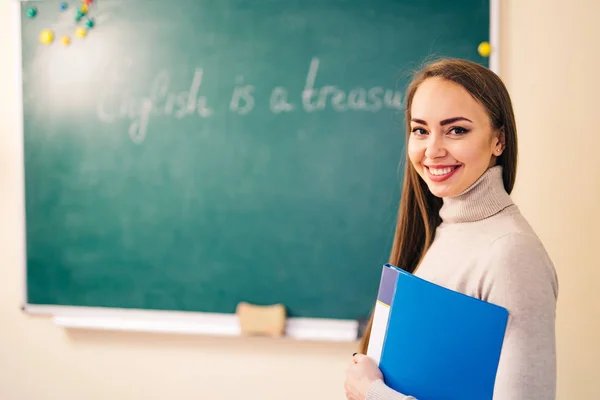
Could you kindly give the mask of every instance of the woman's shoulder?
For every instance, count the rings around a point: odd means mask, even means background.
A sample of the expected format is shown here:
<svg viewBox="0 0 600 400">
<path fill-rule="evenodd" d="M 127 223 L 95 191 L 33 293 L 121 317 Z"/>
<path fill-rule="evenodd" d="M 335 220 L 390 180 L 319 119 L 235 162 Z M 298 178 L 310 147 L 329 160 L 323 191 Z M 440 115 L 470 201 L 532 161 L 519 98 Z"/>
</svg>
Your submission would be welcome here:
<svg viewBox="0 0 600 400">
<path fill-rule="evenodd" d="M 487 229 L 494 233 L 490 237 L 489 252 L 516 253 L 520 254 L 522 253 L 535 254 L 544 258 L 551 263 L 550 259 L 544 245 L 535 231 L 526 218 L 521 213 L 516 205 L 511 206 L 511 212 L 503 214 L 493 218 Z"/>
<path fill-rule="evenodd" d="M 544 245 L 534 230 L 519 213 L 503 221 L 504 227 L 499 230 L 483 251 L 483 257 L 490 289 L 494 287 L 509 287 L 513 290 L 520 288 L 525 291 L 534 291 L 544 289 L 550 290 L 556 298 L 558 294 L 558 279 L 554 264 Z"/>
<path fill-rule="evenodd" d="M 512 204 L 497 214 L 485 220 L 479 221 L 472 225 L 471 234 L 475 236 L 483 236 L 490 245 L 496 248 L 501 247 L 509 247 L 515 249 L 516 247 L 525 248 L 530 248 L 534 251 L 545 251 L 544 247 L 535 231 L 516 205 Z"/>
</svg>

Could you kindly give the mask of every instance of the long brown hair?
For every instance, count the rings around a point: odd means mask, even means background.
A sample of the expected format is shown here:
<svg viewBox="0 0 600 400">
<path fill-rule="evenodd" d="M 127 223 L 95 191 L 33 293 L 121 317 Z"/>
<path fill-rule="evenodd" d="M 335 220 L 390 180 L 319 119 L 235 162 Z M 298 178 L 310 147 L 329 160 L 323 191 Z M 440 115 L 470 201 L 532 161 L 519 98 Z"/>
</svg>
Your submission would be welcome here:
<svg viewBox="0 0 600 400">
<path fill-rule="evenodd" d="M 488 68 L 474 62 L 458 59 L 443 59 L 428 63 L 414 75 L 406 90 L 405 105 L 406 143 L 409 139 L 412 100 L 419 85 L 427 79 L 435 77 L 445 79 L 459 84 L 484 106 L 490 118 L 493 129 L 503 133 L 504 143 L 504 152 L 496 159 L 496 165 L 503 165 L 503 183 L 506 191 L 510 194 L 515 182 L 517 163 L 517 132 L 512 103 L 506 87 L 498 76 Z M 439 216 L 442 200 L 431 193 L 409 160 L 407 154 L 404 169 L 404 180 L 394 239 L 389 262 L 410 273 L 414 273 L 434 239 L 435 231 L 441 221 Z M 373 315 L 372 313 L 359 345 L 359 352 L 366 353 L 370 335 Z"/>
</svg>

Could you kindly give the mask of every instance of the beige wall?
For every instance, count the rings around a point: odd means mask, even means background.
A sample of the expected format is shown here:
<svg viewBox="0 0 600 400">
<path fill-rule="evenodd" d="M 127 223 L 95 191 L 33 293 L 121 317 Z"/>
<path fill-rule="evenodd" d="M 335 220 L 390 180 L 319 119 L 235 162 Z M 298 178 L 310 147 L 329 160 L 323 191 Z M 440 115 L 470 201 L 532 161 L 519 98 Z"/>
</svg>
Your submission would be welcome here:
<svg viewBox="0 0 600 400">
<path fill-rule="evenodd" d="M 600 290 L 600 208 L 600 77 L 598 73 L 600 25 L 597 20 L 600 10 L 600 2 L 596 0 L 558 1 L 513 0 L 506 2 L 502 32 L 504 58 L 501 67 L 512 94 L 516 111 L 521 153 L 517 186 L 513 197 L 539 234 L 555 263 L 559 277 L 559 296 L 557 328 L 559 367 L 559 399 L 600 399 Z"/>
<path fill-rule="evenodd" d="M 0 398 L 9 400 L 67 399 L 263 399 L 343 399 L 342 383 L 345 366 L 353 347 L 349 344 L 301 343 L 280 341 L 92 332 L 69 332 L 56 328 L 49 320 L 24 316 L 20 311 L 22 230 L 19 174 L 19 136 L 14 119 L 8 116 L 17 111 L 14 79 L 14 22 L 11 17 L 11 0 L 0 2 L 0 175 Z M 600 24 L 595 20 L 600 13 L 600 2 L 593 0 L 500 0 L 502 4 L 502 53 L 501 72 L 513 96 L 520 133 L 520 169 L 514 198 L 540 235 L 556 264 L 560 281 L 560 297 L 558 310 L 559 400 L 600 399 L 600 300 L 597 289 L 600 278 L 600 235 L 596 230 L 600 223 L 600 114 L 598 110 L 600 87 L 598 75 Z"/>
</svg>

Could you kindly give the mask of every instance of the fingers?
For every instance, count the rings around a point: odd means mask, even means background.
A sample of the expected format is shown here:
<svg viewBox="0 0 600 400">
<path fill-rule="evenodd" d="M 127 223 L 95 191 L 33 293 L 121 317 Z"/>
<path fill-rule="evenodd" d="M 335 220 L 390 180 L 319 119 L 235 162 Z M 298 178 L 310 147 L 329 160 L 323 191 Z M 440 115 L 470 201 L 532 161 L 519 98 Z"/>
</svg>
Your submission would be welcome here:
<svg viewBox="0 0 600 400">
<path fill-rule="evenodd" d="M 354 353 L 353 357 L 353 361 L 356 363 L 358 363 L 367 358 L 367 356 L 363 354 L 359 353 Z"/>
</svg>

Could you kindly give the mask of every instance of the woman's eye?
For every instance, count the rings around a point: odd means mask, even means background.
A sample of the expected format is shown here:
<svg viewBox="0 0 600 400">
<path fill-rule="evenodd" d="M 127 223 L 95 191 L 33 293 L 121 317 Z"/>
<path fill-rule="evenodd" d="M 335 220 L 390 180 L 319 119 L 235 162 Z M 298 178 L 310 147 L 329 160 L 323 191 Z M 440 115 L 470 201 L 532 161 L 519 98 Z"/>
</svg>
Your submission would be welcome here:
<svg viewBox="0 0 600 400">
<path fill-rule="evenodd" d="M 455 127 L 451 129 L 450 132 L 451 133 L 458 135 L 461 135 L 467 133 L 468 131 L 467 129 L 460 127 Z"/>
<path fill-rule="evenodd" d="M 426 134 L 426 131 L 424 129 L 420 128 L 415 128 L 411 130 L 413 131 L 412 132 L 418 135 L 422 135 Z"/>
</svg>

